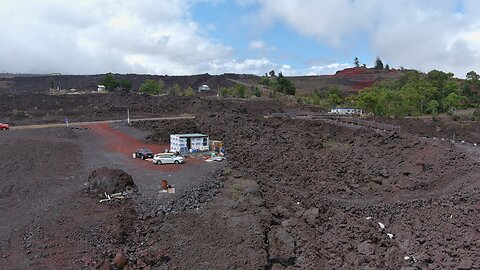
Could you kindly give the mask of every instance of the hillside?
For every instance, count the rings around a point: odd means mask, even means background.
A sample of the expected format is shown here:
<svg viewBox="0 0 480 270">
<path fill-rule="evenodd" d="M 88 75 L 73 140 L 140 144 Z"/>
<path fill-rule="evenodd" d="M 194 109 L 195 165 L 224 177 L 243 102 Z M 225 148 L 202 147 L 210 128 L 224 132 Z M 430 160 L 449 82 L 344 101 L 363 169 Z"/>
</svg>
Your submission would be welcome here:
<svg viewBox="0 0 480 270">
<path fill-rule="evenodd" d="M 296 85 L 298 95 L 306 95 L 316 90 L 321 92 L 326 91 L 333 86 L 338 87 L 341 92 L 346 95 L 354 93 L 379 81 L 389 78 L 396 78 L 402 75 L 403 71 L 393 70 L 376 70 L 364 68 L 348 68 L 337 72 L 335 75 L 305 76 L 299 76 L 287 77 Z M 28 75 L 2 76 L 0 79 L 0 89 L 5 93 L 13 92 L 18 93 L 26 93 L 31 92 L 46 93 L 50 87 L 52 80 L 56 88 L 69 89 L 74 88 L 80 91 L 92 91 L 97 89 L 97 85 L 101 82 L 104 76 L 102 73 L 98 75 Z M 249 86 L 258 84 L 261 77 L 255 75 L 226 73 L 219 75 L 211 75 L 207 73 L 205 74 L 177 76 L 159 75 L 123 74 L 113 74 L 118 79 L 128 79 L 132 84 L 134 90 L 139 88 L 146 79 L 163 80 L 166 90 L 172 87 L 176 84 L 183 88 L 191 87 L 194 89 L 201 85 L 206 84 L 211 88 L 217 90 L 222 87 L 229 87 L 233 86 L 237 83 L 241 83 Z"/>
<path fill-rule="evenodd" d="M 390 78 L 399 78 L 403 73 L 403 71 L 395 70 L 377 70 L 360 67 L 361 68 L 348 68 L 343 70 L 337 71 L 335 75 L 307 76 L 302 76 L 288 77 L 295 85 L 297 89 L 297 93 L 301 95 L 306 95 L 310 93 L 315 89 L 321 92 L 325 92 L 328 88 L 333 86 L 338 87 L 342 94 L 349 95 L 355 93 L 364 88 L 373 85 L 375 82 Z"/>
</svg>

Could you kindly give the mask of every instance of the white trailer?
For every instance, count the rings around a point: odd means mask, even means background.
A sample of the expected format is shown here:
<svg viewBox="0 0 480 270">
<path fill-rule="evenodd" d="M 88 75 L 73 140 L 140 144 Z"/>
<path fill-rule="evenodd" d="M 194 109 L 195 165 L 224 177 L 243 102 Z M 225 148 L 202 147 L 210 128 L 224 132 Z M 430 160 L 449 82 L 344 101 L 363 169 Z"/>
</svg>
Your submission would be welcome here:
<svg viewBox="0 0 480 270">
<path fill-rule="evenodd" d="M 204 134 L 195 133 L 193 134 L 174 134 L 170 135 L 170 150 L 174 152 L 180 152 L 184 153 L 186 152 L 209 151 L 209 136 Z"/>
</svg>

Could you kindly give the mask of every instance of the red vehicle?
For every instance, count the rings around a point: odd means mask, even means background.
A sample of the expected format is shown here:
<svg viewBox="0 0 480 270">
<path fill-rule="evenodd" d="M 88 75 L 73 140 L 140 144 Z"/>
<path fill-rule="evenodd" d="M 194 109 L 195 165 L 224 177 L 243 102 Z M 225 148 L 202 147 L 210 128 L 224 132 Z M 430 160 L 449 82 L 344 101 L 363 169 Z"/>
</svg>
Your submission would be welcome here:
<svg viewBox="0 0 480 270">
<path fill-rule="evenodd" d="M 9 124 L 1 123 L 0 124 L 0 130 L 7 130 L 11 127 L 10 126 Z"/>
</svg>

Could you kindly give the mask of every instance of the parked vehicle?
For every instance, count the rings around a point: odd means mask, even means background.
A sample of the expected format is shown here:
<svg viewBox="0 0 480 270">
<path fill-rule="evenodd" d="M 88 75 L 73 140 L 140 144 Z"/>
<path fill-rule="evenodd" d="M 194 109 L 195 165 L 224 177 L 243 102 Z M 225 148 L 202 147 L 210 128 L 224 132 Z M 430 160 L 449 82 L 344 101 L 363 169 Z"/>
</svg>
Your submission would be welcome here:
<svg viewBox="0 0 480 270">
<path fill-rule="evenodd" d="M 10 127 L 10 125 L 5 123 L 0 123 L 0 130 L 8 130 Z"/>
<path fill-rule="evenodd" d="M 153 158 L 154 156 L 152 151 L 148 149 L 137 149 L 134 153 L 134 157 L 136 158 L 140 158 L 144 160 L 148 158 Z"/>
<path fill-rule="evenodd" d="M 171 153 L 158 153 L 160 154 L 155 154 L 153 159 L 152 162 L 157 165 L 164 164 L 180 164 L 185 162 L 185 158 L 179 155 L 174 155 Z"/>
<path fill-rule="evenodd" d="M 225 158 L 221 156 L 215 156 L 213 157 L 212 157 L 208 160 L 213 161 L 215 161 L 220 162 L 224 160 Z"/>
</svg>

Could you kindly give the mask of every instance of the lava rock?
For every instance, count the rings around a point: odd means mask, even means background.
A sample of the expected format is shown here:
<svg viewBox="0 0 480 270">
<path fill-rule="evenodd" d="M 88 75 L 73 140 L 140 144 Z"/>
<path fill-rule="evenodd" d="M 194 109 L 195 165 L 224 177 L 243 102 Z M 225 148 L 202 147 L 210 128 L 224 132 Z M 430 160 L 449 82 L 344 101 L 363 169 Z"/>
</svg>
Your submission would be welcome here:
<svg viewBox="0 0 480 270">
<path fill-rule="evenodd" d="M 128 262 L 127 258 L 123 252 L 122 251 L 118 251 L 116 255 L 113 260 L 113 265 L 118 269 L 123 269 L 123 268 L 127 263 Z"/>
<path fill-rule="evenodd" d="M 289 234 L 285 228 L 281 227 L 275 227 L 270 230 L 268 234 L 270 259 L 274 262 L 280 263 L 283 265 L 292 265 L 295 259 L 294 254 L 295 246 L 295 242 L 293 237 Z"/>
<path fill-rule="evenodd" d="M 367 255 L 373 255 L 375 251 L 374 250 L 374 245 L 370 244 L 370 241 L 365 241 L 357 245 L 357 250 L 360 254 Z"/>
<path fill-rule="evenodd" d="M 305 212 L 303 215 L 304 220 L 310 225 L 313 226 L 315 225 L 316 219 L 318 217 L 319 213 L 319 209 L 314 207 L 312 207 L 305 211 Z"/>
<path fill-rule="evenodd" d="M 107 168 L 108 167 L 103 167 L 93 171 L 88 179 L 87 191 L 93 193 L 103 194 L 104 193 L 110 194 L 125 191 L 127 187 L 135 187 L 134 182 L 132 176 L 123 171 L 123 170 Z"/>
<path fill-rule="evenodd" d="M 281 205 L 277 205 L 279 206 L 274 207 L 272 211 L 272 214 L 277 217 L 286 219 L 290 218 L 291 214 L 289 210 L 285 207 Z"/>
</svg>

